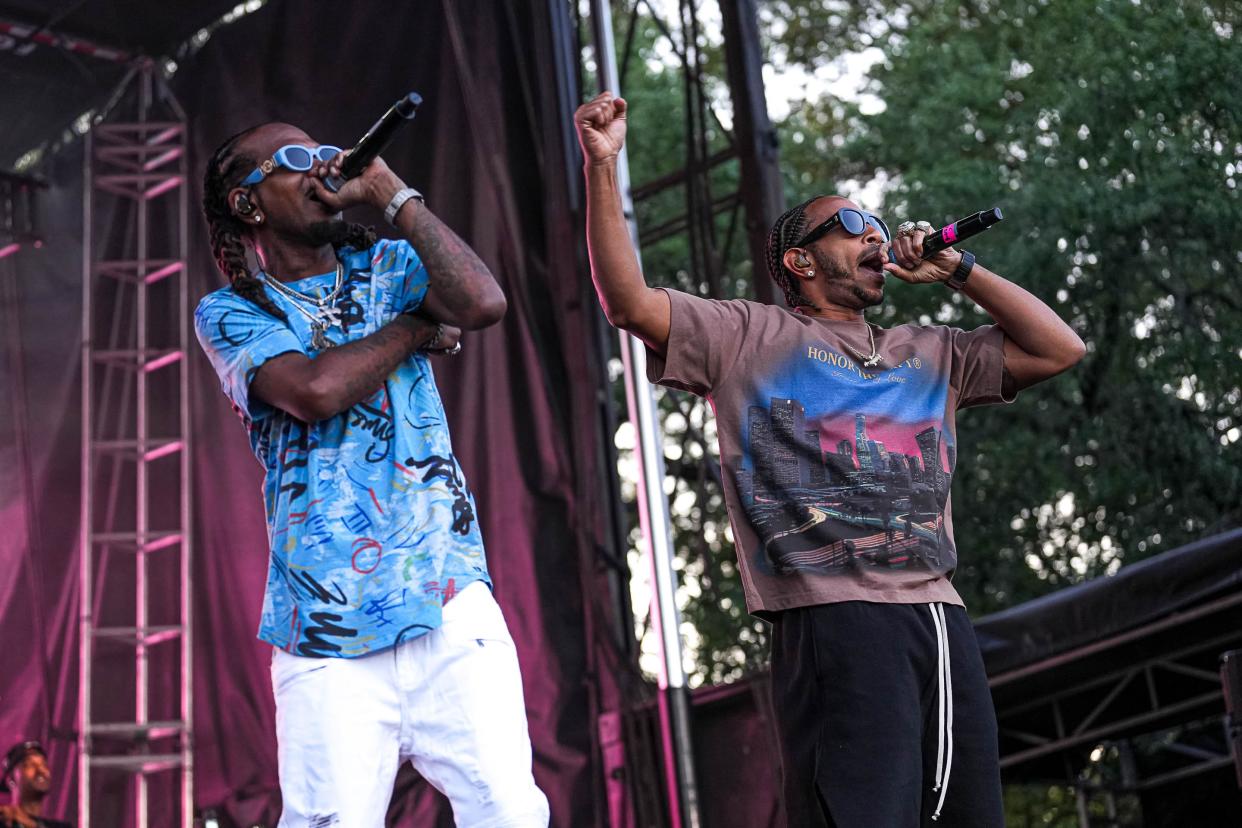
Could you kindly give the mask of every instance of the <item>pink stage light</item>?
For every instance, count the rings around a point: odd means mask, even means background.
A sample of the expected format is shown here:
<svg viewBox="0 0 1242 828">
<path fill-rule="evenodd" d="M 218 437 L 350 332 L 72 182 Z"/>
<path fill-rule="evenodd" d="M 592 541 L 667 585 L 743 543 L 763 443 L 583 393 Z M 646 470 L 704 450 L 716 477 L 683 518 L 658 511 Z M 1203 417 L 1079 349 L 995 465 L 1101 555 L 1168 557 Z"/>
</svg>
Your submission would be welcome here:
<svg viewBox="0 0 1242 828">
<path fill-rule="evenodd" d="M 19 243 L 12 243 L 6 246 L 0 247 L 0 260 L 18 251 L 21 246 Z"/>
</svg>

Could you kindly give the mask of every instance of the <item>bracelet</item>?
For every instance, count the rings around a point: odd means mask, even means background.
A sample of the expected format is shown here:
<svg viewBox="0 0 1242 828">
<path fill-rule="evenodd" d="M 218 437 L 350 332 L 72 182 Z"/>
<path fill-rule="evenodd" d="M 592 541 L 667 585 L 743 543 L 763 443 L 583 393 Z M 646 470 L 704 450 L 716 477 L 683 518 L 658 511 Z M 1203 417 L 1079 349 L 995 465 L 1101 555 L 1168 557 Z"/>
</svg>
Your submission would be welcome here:
<svg viewBox="0 0 1242 828">
<path fill-rule="evenodd" d="M 443 335 L 444 331 L 444 323 L 437 323 L 435 335 L 427 342 L 419 348 L 419 350 L 426 351 L 431 351 L 436 349 L 435 347 L 439 342 Z"/>
<path fill-rule="evenodd" d="M 960 291 L 964 288 L 968 278 L 973 269 L 976 260 L 974 255 L 968 251 L 963 251 L 961 260 L 955 271 L 945 282 L 948 287 L 956 291 Z"/>
<path fill-rule="evenodd" d="M 405 203 L 412 198 L 424 203 L 425 199 L 421 193 L 413 188 L 406 187 L 397 191 L 391 199 L 384 212 L 384 217 L 387 222 L 395 226 L 396 222 L 396 216 Z"/>
</svg>

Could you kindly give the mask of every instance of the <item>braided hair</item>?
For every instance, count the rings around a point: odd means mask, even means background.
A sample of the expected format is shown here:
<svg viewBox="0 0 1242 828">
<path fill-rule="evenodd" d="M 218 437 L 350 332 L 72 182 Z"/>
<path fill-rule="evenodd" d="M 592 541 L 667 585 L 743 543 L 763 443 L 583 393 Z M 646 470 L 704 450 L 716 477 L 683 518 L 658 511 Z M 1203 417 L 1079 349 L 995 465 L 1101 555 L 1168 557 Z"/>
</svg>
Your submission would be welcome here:
<svg viewBox="0 0 1242 828">
<path fill-rule="evenodd" d="M 799 275 L 784 265 L 783 256 L 806 231 L 807 227 L 806 207 L 823 196 L 815 196 L 786 211 L 776 221 L 769 232 L 766 245 L 767 263 L 769 274 L 783 292 L 786 304 L 791 308 L 813 304 L 801 292 L 801 281 Z"/>
<path fill-rule="evenodd" d="M 247 226 L 233 211 L 228 202 L 228 194 L 233 182 L 240 180 L 246 171 L 257 166 L 258 162 L 244 154 L 234 152 L 239 141 L 259 128 L 256 125 L 234 134 L 217 147 L 208 163 L 204 174 L 202 208 L 209 226 L 210 242 L 217 267 L 228 279 L 234 292 L 277 318 L 286 319 L 286 315 L 268 296 L 261 281 L 251 273 L 246 261 L 245 237 L 249 234 Z"/>
<path fill-rule="evenodd" d="M 234 152 L 238 143 L 262 125 L 255 125 L 233 135 L 216 148 L 207 164 L 204 175 L 202 208 L 209 227 L 211 248 L 218 268 L 228 278 L 233 292 L 270 314 L 283 320 L 288 317 L 271 299 L 264 288 L 262 280 L 252 273 L 246 259 L 248 227 L 233 211 L 228 202 L 228 193 L 247 172 L 258 166 L 258 161 L 242 153 Z M 373 229 L 357 224 L 348 224 L 339 232 L 333 234 L 332 243 L 339 258 L 342 246 L 362 251 L 368 249 L 377 241 Z"/>
</svg>

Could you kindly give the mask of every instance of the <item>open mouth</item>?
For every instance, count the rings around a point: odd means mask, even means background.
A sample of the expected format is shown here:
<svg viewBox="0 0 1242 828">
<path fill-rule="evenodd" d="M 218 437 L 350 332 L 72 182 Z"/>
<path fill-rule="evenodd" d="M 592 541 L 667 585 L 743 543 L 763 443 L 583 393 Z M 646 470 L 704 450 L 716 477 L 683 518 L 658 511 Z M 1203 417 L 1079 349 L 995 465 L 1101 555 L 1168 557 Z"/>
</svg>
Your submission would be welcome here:
<svg viewBox="0 0 1242 828">
<path fill-rule="evenodd" d="M 872 276 L 882 282 L 884 278 L 884 272 L 883 267 L 885 260 L 882 252 L 880 246 L 875 246 L 868 251 L 858 262 L 858 269 L 861 273 Z"/>
</svg>

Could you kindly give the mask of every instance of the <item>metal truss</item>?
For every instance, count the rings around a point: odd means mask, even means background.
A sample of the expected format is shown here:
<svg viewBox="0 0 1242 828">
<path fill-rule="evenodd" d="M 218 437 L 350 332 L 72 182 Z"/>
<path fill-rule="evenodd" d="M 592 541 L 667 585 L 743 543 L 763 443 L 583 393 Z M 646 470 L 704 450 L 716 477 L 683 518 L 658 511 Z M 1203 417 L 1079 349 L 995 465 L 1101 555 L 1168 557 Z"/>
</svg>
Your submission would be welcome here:
<svg viewBox="0 0 1242 828">
<path fill-rule="evenodd" d="M 775 134 L 767 114 L 762 81 L 762 59 L 754 0 L 718 0 L 723 25 L 728 86 L 733 105 L 733 130 L 724 126 L 706 91 L 706 56 L 704 52 L 699 0 L 677 0 L 677 20 L 669 25 L 649 0 L 634 0 L 627 11 L 628 20 L 621 63 L 620 87 L 625 88 L 626 70 L 634 59 L 635 31 L 643 8 L 680 62 L 684 112 L 684 164 L 680 170 L 636 184 L 632 192 L 635 205 L 641 205 L 673 187 L 683 188 L 685 212 L 642 230 L 639 241 L 645 246 L 682 233 L 688 238 L 690 254 L 689 271 L 698 284 L 705 284 L 710 298 L 733 298 L 723 281 L 727 263 L 735 253 L 735 241 L 745 235 L 753 268 L 753 289 L 760 302 L 777 301 L 766 273 L 763 252 L 768 228 L 783 207 Z M 722 192 L 711 178 L 720 167 L 735 160 L 740 164 L 739 184 Z M 726 146 L 712 149 L 711 134 L 723 136 Z M 724 227 L 719 226 L 718 217 L 727 216 Z"/>
<path fill-rule="evenodd" d="M 114 63 L 127 64 L 134 60 L 134 56 L 119 48 L 52 30 L 49 26 L 69 13 L 68 11 L 52 16 L 52 23 L 37 26 L 0 17 L 0 34 L 19 44 L 13 49 L 16 53 L 23 56 L 29 54 L 39 45 L 57 49 L 73 55 L 82 55 Z"/>
<path fill-rule="evenodd" d="M 120 826 L 119 816 L 102 817 L 97 802 L 101 788 L 116 789 L 118 773 L 128 779 L 128 825 L 193 825 L 191 603 L 188 583 L 191 559 L 191 485 L 188 363 L 187 226 L 187 134 L 184 114 L 151 61 L 136 64 L 116 92 L 112 109 L 87 132 L 85 145 L 82 394 L 82 498 L 80 557 L 79 826 L 90 828 L 93 819 Z"/>
<path fill-rule="evenodd" d="M 722 300 L 748 295 L 768 303 L 781 302 L 767 273 L 765 248 L 768 229 L 784 207 L 775 130 L 767 114 L 762 75 L 763 60 L 754 0 L 717 0 L 731 110 L 731 129 L 717 112 L 709 74 L 703 0 L 678 0 L 659 4 L 649 0 L 627 0 L 620 5 L 625 22 L 618 36 L 621 90 L 625 92 L 627 68 L 636 64 L 639 28 L 648 20 L 677 62 L 682 93 L 683 161 L 678 169 L 656 176 L 635 169 L 632 193 L 635 209 L 652 220 L 640 222 L 639 243 L 645 250 L 672 237 L 685 238 L 688 258 L 677 263 L 677 274 L 649 272 L 649 281 Z M 743 617 L 741 590 L 736 588 L 735 566 L 708 535 L 723 536 L 727 525 L 721 476 L 708 403 L 700 397 L 661 389 L 659 397 L 667 470 L 676 480 L 673 498 L 684 502 L 693 496 L 694 507 L 671 515 L 680 556 L 686 560 L 686 581 L 702 591 L 690 610 L 706 617 L 715 613 L 736 614 L 742 637 L 736 656 L 713 664 L 708 681 L 734 679 L 763 661 L 764 635 L 758 624 Z M 749 280 L 734 265 L 750 259 Z M 671 20 L 664 19 L 664 8 L 676 8 Z M 680 206 L 670 211 L 670 201 Z"/>
<path fill-rule="evenodd" d="M 749 240 L 755 296 L 772 301 L 763 252 L 768 227 L 782 207 L 780 181 L 775 164 L 775 141 L 762 93 L 762 65 L 753 0 L 720 0 L 735 130 L 726 128 L 712 107 L 706 75 L 707 56 L 700 20 L 701 0 L 677 0 L 677 22 L 668 26 L 650 0 L 622 0 L 623 15 L 629 18 L 616 43 L 625 43 L 619 56 L 613 48 L 611 3 L 595 0 L 590 5 L 595 45 L 594 59 L 601 87 L 625 93 L 642 11 L 657 26 L 679 64 L 684 117 L 683 168 L 664 176 L 636 175 L 645 182 L 629 188 L 629 165 L 624 155 L 617 165 L 623 204 L 639 259 L 644 248 L 677 235 L 687 239 L 688 261 L 678 264 L 679 277 L 690 282 L 676 286 L 719 299 L 737 295 L 736 268 L 729 268 L 738 239 Z M 606 714 L 600 720 L 600 740 L 606 759 L 611 824 L 631 824 L 621 814 L 629 808 L 640 824 L 699 825 L 701 820 L 694 766 L 689 704 L 682 663 L 668 501 L 664 488 L 667 461 L 673 461 L 678 495 L 692 489 L 699 507 L 676 534 L 694 539 L 682 555 L 704 570 L 695 580 L 706 587 L 703 606 L 720 607 L 723 603 L 711 588 L 724 580 L 720 564 L 704 540 L 703 525 L 714 517 L 723 528 L 723 498 L 713 444 L 701 432 L 707 418 L 704 400 L 665 393 L 656 409 L 645 373 L 645 350 L 641 344 L 622 334 L 621 350 L 630 420 L 637 436 L 634 457 L 638 471 L 637 515 L 652 569 L 653 605 L 645 620 L 661 654 L 658 695 L 652 717 Z M 682 196 L 676 216 L 662 215 L 649 223 L 636 221 L 634 206 L 648 205 L 650 215 L 667 206 L 665 194 L 678 188 Z M 740 167 L 740 185 L 724 184 L 723 166 L 736 161 Z M 670 431 L 683 449 L 674 455 L 665 436 L 672 416 L 680 424 Z M 627 777 L 627 799 L 613 772 Z M 757 152 L 756 135 L 762 135 L 769 152 Z M 655 284 L 668 280 L 652 273 Z"/>
<path fill-rule="evenodd" d="M 1088 803 L 1102 800 L 1105 813 L 1115 814 L 1118 796 L 1135 795 L 1232 765 L 1218 661 L 1223 652 L 1242 646 L 1242 594 L 1232 594 L 1033 665 L 993 677 L 990 682 L 997 705 L 1001 766 L 1009 779 L 1060 779 L 1076 788 L 1080 825 L 1107 824 L 1090 821 Z M 1043 692 L 1021 692 L 1035 685 Z M 1012 693 L 1015 703 L 1005 701 Z"/>
<path fill-rule="evenodd" d="M 755 0 L 718 0 L 728 87 L 732 104 L 732 129 L 726 127 L 714 108 L 707 68 L 706 40 L 701 20 L 704 0 L 675 0 L 662 5 L 676 7 L 675 20 L 665 21 L 661 5 L 648 0 L 623 0 L 611 3 L 621 24 L 617 36 L 620 90 L 627 90 L 627 71 L 638 59 L 639 28 L 648 20 L 677 62 L 683 97 L 683 163 L 678 169 L 654 177 L 636 169 L 631 193 L 635 209 L 654 219 L 639 222 L 639 246 L 645 250 L 671 237 L 686 238 L 689 260 L 677 264 L 677 274 L 648 272 L 648 281 L 723 299 L 739 297 L 738 269 L 729 263 L 751 261 L 751 291 L 740 291 L 767 303 L 780 301 L 767 274 L 764 253 L 768 228 L 784 207 L 775 130 L 768 117 L 763 91 L 761 51 Z M 708 521 L 726 527 L 720 471 L 714 441 L 704 428 L 711 415 L 705 400 L 676 392 L 658 390 L 667 467 L 677 481 L 674 496 L 693 493 L 697 506 L 690 515 L 672 515 L 692 580 L 705 591 L 700 606 L 722 606 L 714 586 L 730 580 L 733 564 L 708 547 L 703 530 Z M 755 629 L 756 638 L 743 648 L 752 655 L 762 649 L 762 633 Z M 738 664 L 722 667 L 734 679 Z M 680 207 L 669 214 L 670 196 Z M 740 607 L 740 594 L 729 599 Z"/>
</svg>

